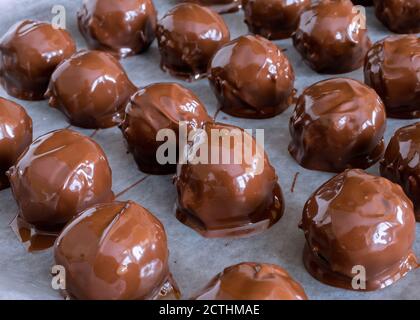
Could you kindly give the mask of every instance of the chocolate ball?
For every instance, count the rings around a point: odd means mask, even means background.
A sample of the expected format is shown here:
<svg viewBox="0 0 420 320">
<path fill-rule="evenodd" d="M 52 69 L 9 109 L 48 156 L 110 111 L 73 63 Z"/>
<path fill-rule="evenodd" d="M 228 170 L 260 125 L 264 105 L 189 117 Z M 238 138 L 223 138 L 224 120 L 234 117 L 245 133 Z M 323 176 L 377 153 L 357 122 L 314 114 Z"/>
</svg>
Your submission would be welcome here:
<svg viewBox="0 0 420 320">
<path fill-rule="evenodd" d="M 158 23 L 157 32 L 157 36 L 158 44 L 161 56 L 161 66 L 163 70 L 168 72 L 172 75 L 190 81 L 198 79 L 206 76 L 208 63 L 213 55 L 221 46 L 229 41 L 230 35 L 228 28 L 220 15 L 205 7 L 194 4 L 179 4 L 166 13 Z"/>
<path fill-rule="evenodd" d="M 130 80 L 119 62 L 111 55 L 107 53 L 99 51 L 82 51 L 73 55 L 58 66 L 52 75 L 46 96 L 49 97 L 49 105 L 62 111 L 72 125 L 85 128 L 90 128 L 94 129 L 111 127 L 121 123 L 124 112 L 124 108 L 128 101 L 131 95 L 135 92 L 136 88 Z"/>
<path fill-rule="evenodd" d="M 32 120 L 28 115 L 23 107 L 9 100 L 0 97 L 0 190 L 8 187 L 9 183 L 6 172 L 16 161 L 25 149 L 29 146 L 32 141 Z"/>
<path fill-rule="evenodd" d="M 178 196 L 176 215 L 179 220 L 205 237 L 236 237 L 259 233 L 276 223 L 282 216 L 284 209 L 284 202 L 281 189 L 277 181 L 277 176 L 263 149 L 252 136 L 240 128 L 220 123 L 206 123 L 202 130 L 197 131 L 190 150 L 187 163 L 179 164 L 175 180 Z"/>
<path fill-rule="evenodd" d="M 294 112 L 289 123 L 289 130 L 292 138 L 289 147 L 289 152 L 300 165 L 308 169 L 339 173 L 348 168 L 368 168 L 380 159 L 384 150 L 384 141 L 383 137 L 386 125 L 386 117 L 384 105 L 374 90 L 356 80 L 345 78 L 336 78 L 318 82 L 304 90 L 298 101 Z"/>
<path fill-rule="evenodd" d="M 275 44 L 260 36 L 247 35 L 239 37 L 222 47 L 214 56 L 209 66 L 209 80 L 211 87 L 217 98 L 222 111 L 233 116 L 247 118 L 267 118 L 272 117 L 284 111 L 292 101 L 295 92 L 294 87 L 294 70 L 288 59 Z"/>
<path fill-rule="evenodd" d="M 380 163 L 380 171 L 382 176 L 400 185 L 413 203 L 417 220 L 420 221 L 420 137 L 420 122 L 398 129 L 391 139 L 384 156 Z"/>
<path fill-rule="evenodd" d="M 121 58 L 143 52 L 148 48 L 155 38 L 155 31 L 157 23 L 157 14 L 152 0 L 124 0 L 120 1 L 98 0 L 84 0 L 81 10 L 78 13 L 78 21 L 79 29 L 86 40 L 90 48 L 107 51 Z"/>
<path fill-rule="evenodd" d="M 165 230 L 160 221 L 147 210 L 133 201 L 98 204 L 85 210 L 72 220 L 64 229 L 56 241 L 54 251 L 56 264 L 64 266 L 66 273 L 66 291 L 69 296 L 76 299 L 91 300 L 132 300 L 161 298 L 178 291 L 169 271 L 168 263 L 169 255 Z"/>
<path fill-rule="evenodd" d="M 286 0 L 243 0 L 243 8 L 245 15 L 245 22 L 248 26 L 250 32 L 263 36 L 269 39 L 280 39 L 289 38 L 298 26 L 300 14 L 311 5 L 311 0 L 294 0 L 290 1 Z"/>
<path fill-rule="evenodd" d="M 303 256 L 306 269 L 313 277 L 322 282 L 329 285 L 346 289 L 371 291 L 386 287 L 397 281 L 404 276 L 412 269 L 417 268 L 417 261 L 412 249 L 415 238 L 415 222 L 412 204 L 399 185 L 395 184 L 384 178 L 370 175 L 359 169 L 352 169 L 344 172 L 332 178 L 319 188 L 309 199 L 304 206 L 302 221 L 300 227 L 304 231 L 306 242 Z"/>
<path fill-rule="evenodd" d="M 189 2 L 199 4 L 199 5 L 206 6 L 217 12 L 222 14 L 225 13 L 230 13 L 235 12 L 239 10 L 241 6 L 241 0 L 185 0 L 185 2 Z"/>
<path fill-rule="evenodd" d="M 0 82 L 9 95 L 13 96 L 20 99 L 31 100 L 42 100 L 52 73 L 60 62 L 67 58 L 76 51 L 76 46 L 72 38 L 68 32 L 64 30 L 55 28 L 49 23 L 28 20 L 24 20 L 13 25 L 0 40 Z"/>
<path fill-rule="evenodd" d="M 420 38 L 414 35 L 405 35 L 403 36 L 390 36 L 374 44 L 374 45 L 368 53 L 365 60 L 364 73 L 365 83 L 374 88 L 385 104 L 387 112 L 387 116 L 394 118 L 420 118 Z"/>
<path fill-rule="evenodd" d="M 375 7 L 375 12 L 378 19 L 390 30 L 397 33 L 420 33 L 420 0 L 373 0 Z"/>
<path fill-rule="evenodd" d="M 195 299 L 198 300 L 307 300 L 307 297 L 302 286 L 293 279 L 290 276 L 284 269 L 276 265 L 272 264 L 248 262 L 244 262 L 229 267 L 225 269 L 210 281 L 206 287 L 202 289 Z"/>
<path fill-rule="evenodd" d="M 175 147 L 177 151 L 179 147 L 178 141 L 179 137 L 180 121 L 185 122 L 187 133 L 195 129 L 202 127 L 204 123 L 211 120 L 204 106 L 195 94 L 191 91 L 176 83 L 157 83 L 148 86 L 140 90 L 132 96 L 126 108 L 125 118 L 121 128 L 123 134 L 127 142 L 130 151 L 133 155 L 141 171 L 153 174 L 162 174 L 175 173 L 178 155 L 172 163 L 164 164 L 158 162 L 157 157 L 157 151 L 166 141 L 157 141 L 157 135 L 160 130 L 166 129 L 171 130 L 177 134 Z"/>
<path fill-rule="evenodd" d="M 81 211 L 94 204 L 113 200 L 111 170 L 106 157 L 100 146 L 93 140 L 72 130 L 62 129 L 45 134 L 34 141 L 19 158 L 17 162 L 8 172 L 13 194 L 19 208 L 19 215 L 25 221 L 42 230 L 58 230 L 73 217 Z"/>
<path fill-rule="evenodd" d="M 360 68 L 363 64 L 364 58 L 371 45 L 367 31 L 364 18 L 360 12 L 355 8 L 350 0 L 323 0 L 312 5 L 309 9 L 302 13 L 298 27 L 293 36 L 293 42 L 296 49 L 302 56 L 304 61 L 314 70 L 319 73 L 337 74 L 349 72 Z"/>
</svg>

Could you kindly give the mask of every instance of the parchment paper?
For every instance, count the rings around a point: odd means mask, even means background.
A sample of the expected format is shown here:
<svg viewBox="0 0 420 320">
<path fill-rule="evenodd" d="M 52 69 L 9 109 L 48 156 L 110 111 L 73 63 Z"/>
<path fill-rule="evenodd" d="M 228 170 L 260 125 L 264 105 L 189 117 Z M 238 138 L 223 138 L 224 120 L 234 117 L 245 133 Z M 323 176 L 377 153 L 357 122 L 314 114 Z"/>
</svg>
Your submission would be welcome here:
<svg viewBox="0 0 420 320">
<path fill-rule="evenodd" d="M 176 220 L 173 209 L 176 197 L 175 187 L 171 183 L 171 176 L 150 176 L 141 183 L 123 195 L 122 199 L 131 199 L 146 207 L 160 219 L 166 228 L 170 250 L 170 268 L 186 299 L 203 286 L 215 275 L 230 265 L 244 261 L 252 261 L 274 263 L 283 267 L 302 284 L 310 299 L 420 299 L 420 270 L 412 272 L 402 280 L 383 290 L 370 293 L 354 292 L 326 286 L 311 277 L 306 271 L 302 263 L 302 252 L 304 236 L 297 226 L 301 216 L 303 205 L 311 193 L 333 175 L 303 169 L 288 155 L 287 146 L 289 141 L 288 122 L 293 107 L 275 118 L 264 120 L 243 120 L 219 113 L 217 120 L 247 128 L 265 128 L 265 146 L 271 162 L 276 169 L 286 201 L 285 214 L 277 224 L 262 234 L 244 239 L 205 239 Z M 0 299 L 62 299 L 58 292 L 52 289 L 50 271 L 54 263 L 51 249 L 37 253 L 28 253 L 8 225 L 18 210 L 9 189 L 0 192 Z M 10 26 L 19 20 L 26 18 L 52 21 L 51 7 L 58 4 L 65 6 L 67 15 L 67 28 L 76 40 L 79 50 L 87 46 L 77 30 L 76 13 L 82 0 L 0 0 L 0 34 L 5 33 Z M 177 81 L 194 91 L 206 105 L 209 113 L 213 115 L 217 108 L 215 99 L 205 79 L 192 83 L 178 81 L 164 73 L 159 66 L 160 57 L 155 41 L 147 53 L 121 60 L 131 80 L 139 87 L 161 81 Z M 113 172 L 113 187 L 116 194 L 145 175 L 139 172 L 131 155 L 127 155 L 122 136 L 117 128 L 98 131 L 94 138 L 104 149 L 109 159 Z M 58 111 L 48 107 L 47 101 L 29 102 L 10 98 L 24 106 L 34 121 L 34 137 L 68 125 L 63 115 Z M 319 76 L 304 64 L 289 39 L 276 42 L 291 60 L 297 77 L 296 87 L 300 93 L 306 86 L 330 76 Z M 248 32 L 241 12 L 222 16 L 230 27 L 232 39 Z M 370 37 L 374 42 L 391 33 L 373 16 L 372 9 L 367 9 L 367 18 Z M 388 120 L 386 135 L 387 142 L 395 129 L 416 121 Z M 177 0 L 154 0 L 160 17 L 171 7 L 176 4 Z M 420 257 L 420 236 L 418 223 L 415 251 Z M 362 70 L 343 75 L 362 80 Z M 295 172 L 300 172 L 293 194 L 290 190 Z M 378 175 L 377 164 L 368 171 Z M 89 135 L 93 131 L 71 128 Z M 7 94 L 0 87 L 0 95 L 9 98 Z"/>
</svg>

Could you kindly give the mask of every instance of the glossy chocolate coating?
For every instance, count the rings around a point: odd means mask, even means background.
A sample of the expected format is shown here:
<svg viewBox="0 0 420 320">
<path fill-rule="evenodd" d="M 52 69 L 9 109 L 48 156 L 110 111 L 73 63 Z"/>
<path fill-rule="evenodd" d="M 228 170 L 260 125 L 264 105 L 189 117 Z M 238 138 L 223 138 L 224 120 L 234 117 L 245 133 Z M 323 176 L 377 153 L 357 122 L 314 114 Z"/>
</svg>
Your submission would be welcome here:
<svg viewBox="0 0 420 320">
<path fill-rule="evenodd" d="M 81 10 L 78 13 L 78 21 L 79 29 L 86 40 L 90 48 L 107 51 L 121 58 L 142 52 L 146 50 L 154 40 L 157 21 L 157 14 L 152 0 L 124 0 L 120 1 L 98 0 L 84 0 Z"/>
<path fill-rule="evenodd" d="M 52 73 L 59 63 L 73 54 L 76 50 L 75 42 L 67 31 L 60 29 L 55 29 L 52 25 L 48 23 L 29 20 L 24 20 L 13 25 L 0 40 L 0 81 L 5 90 L 12 96 L 20 99 L 31 100 L 42 100 Z"/>
<path fill-rule="evenodd" d="M 245 15 L 245 22 L 248 26 L 250 32 L 263 36 L 269 39 L 282 39 L 290 37 L 297 27 L 299 22 L 299 18 L 302 12 L 310 6 L 311 2 L 310 0 L 294 0 L 290 1 L 286 0 L 243 0 L 243 8 Z"/>
<path fill-rule="evenodd" d="M 25 149 L 29 146 L 32 141 L 32 120 L 28 115 L 23 107 L 9 100 L 0 97 L 0 190 L 9 187 L 9 182 L 5 173 L 16 161 Z"/>
<path fill-rule="evenodd" d="M 385 104 L 387 112 L 387 116 L 395 118 L 420 118 L 420 38 L 414 35 L 405 35 L 403 36 L 390 36 L 374 44 L 366 57 L 364 69 L 364 73 L 365 83 L 374 88 Z"/>
<path fill-rule="evenodd" d="M 158 23 L 157 32 L 157 36 L 158 44 L 161 56 L 161 68 L 172 75 L 190 81 L 206 76 L 208 63 L 213 55 L 221 46 L 229 41 L 230 37 L 229 31 L 224 21 L 218 14 L 207 8 L 199 5 L 182 3 L 176 6 L 166 13 Z"/>
<path fill-rule="evenodd" d="M 130 80 L 119 62 L 111 55 L 107 53 L 99 51 L 82 51 L 73 55 L 58 66 L 52 75 L 46 96 L 49 97 L 49 103 L 51 107 L 56 108 L 62 111 L 68 119 L 71 124 L 79 127 L 96 129 L 111 127 L 120 124 L 123 118 L 124 108 L 128 101 L 131 95 L 135 92 L 136 88 Z"/>
<path fill-rule="evenodd" d="M 308 272 L 318 280 L 329 285 L 343 288 L 357 290 L 351 285 L 355 274 L 352 269 L 356 266 L 364 266 L 366 278 L 365 290 L 370 291 L 386 287 L 403 277 L 407 272 L 417 267 L 416 258 L 412 251 L 412 246 L 415 239 L 415 221 L 412 203 L 404 193 L 400 186 L 384 178 L 371 175 L 359 169 L 352 169 L 344 172 L 332 178 L 319 188 L 309 199 L 304 206 L 302 221 L 300 227 L 305 232 L 306 242 L 304 253 L 304 263 Z"/>
<path fill-rule="evenodd" d="M 301 285 L 291 278 L 289 274 L 279 266 L 272 264 L 245 262 L 227 268 L 211 280 L 207 286 L 194 298 L 197 300 L 307 300 L 307 297 Z"/>
<path fill-rule="evenodd" d="M 363 64 L 364 58 L 371 45 L 367 31 L 359 14 L 350 0 L 322 0 L 318 3 L 315 3 L 301 15 L 299 25 L 293 37 L 293 42 L 296 49 L 302 56 L 305 62 L 315 71 L 321 73 L 335 74 L 344 73 L 360 68 Z"/>
<path fill-rule="evenodd" d="M 175 181 L 178 194 L 177 209 L 177 219 L 194 229 L 205 237 L 236 237 L 259 233 L 268 228 L 280 219 L 284 210 L 284 202 L 281 189 L 277 181 L 277 176 L 264 151 L 256 152 L 257 144 L 256 140 L 241 129 L 230 125 L 215 123 L 206 123 L 203 128 L 209 142 L 208 163 L 195 163 L 179 164 Z M 222 144 L 220 139 L 212 139 L 212 129 L 225 131 L 224 136 L 236 134 L 243 142 L 242 153 L 245 148 L 254 148 L 251 161 L 245 161 L 245 155 L 239 163 L 234 163 L 233 156 L 237 140 L 230 139 L 229 145 Z M 194 140 L 197 144 L 193 143 L 192 149 L 196 148 L 203 140 L 204 135 L 198 134 Z M 212 161 L 212 151 L 219 149 L 219 161 Z M 222 154 L 230 154 L 230 159 L 224 162 L 222 158 Z"/>
<path fill-rule="evenodd" d="M 216 12 L 221 14 L 226 13 L 230 13 L 235 12 L 239 10 L 241 6 L 241 0 L 185 0 L 185 2 L 189 2 L 198 4 L 204 6 L 208 7 Z"/>
<path fill-rule="evenodd" d="M 98 204 L 85 210 L 72 220 L 64 229 L 55 243 L 55 262 L 66 269 L 66 290 L 70 297 L 77 299 L 102 300 L 128 300 L 155 299 L 169 294 L 176 286 L 171 277 L 168 264 L 169 254 L 166 234 L 163 226 L 160 221 L 147 210 L 133 201 Z"/>
<path fill-rule="evenodd" d="M 18 204 L 20 217 L 27 222 L 42 230 L 56 230 L 60 228 L 79 212 L 94 204 L 113 200 L 111 170 L 106 157 L 100 146 L 93 140 L 77 132 L 67 129 L 63 129 L 48 133 L 36 139 L 20 157 L 17 162 L 8 172 L 13 194 Z"/>
<path fill-rule="evenodd" d="M 375 7 L 375 12 L 378 19 L 390 30 L 397 33 L 420 33 L 420 0 L 373 0 Z"/>
<path fill-rule="evenodd" d="M 294 112 L 289 123 L 289 129 L 292 139 L 289 145 L 289 152 L 300 165 L 308 169 L 332 172 L 340 172 L 348 168 L 368 168 L 380 159 L 384 150 L 384 141 L 383 137 L 386 125 L 385 107 L 375 91 L 363 84 L 355 80 L 347 78 L 336 78 L 318 82 L 304 90 L 298 101 Z"/>
<path fill-rule="evenodd" d="M 420 221 L 420 122 L 398 129 L 391 139 L 384 156 L 380 163 L 380 169 L 381 175 L 400 185 L 413 203 L 417 220 Z"/>
<path fill-rule="evenodd" d="M 239 37 L 222 47 L 214 56 L 209 66 L 209 82 L 218 100 L 222 111 L 236 117 L 251 118 L 267 118 L 272 117 L 282 112 L 290 105 L 294 95 L 294 70 L 288 59 L 275 44 L 260 36 L 247 35 Z"/>
<path fill-rule="evenodd" d="M 163 129 L 170 129 L 178 134 L 180 121 L 186 122 L 187 126 L 187 132 L 197 128 L 202 127 L 204 123 L 211 120 L 204 106 L 194 93 L 181 85 L 174 83 L 156 83 L 139 90 L 137 93 L 132 96 L 126 108 L 125 118 L 123 123 L 121 129 L 126 140 L 130 151 L 133 155 L 141 171 L 153 174 L 162 174 L 175 173 L 176 169 L 176 164 L 159 164 L 156 158 L 157 150 L 164 142 L 156 141 L 157 133 Z"/>
</svg>

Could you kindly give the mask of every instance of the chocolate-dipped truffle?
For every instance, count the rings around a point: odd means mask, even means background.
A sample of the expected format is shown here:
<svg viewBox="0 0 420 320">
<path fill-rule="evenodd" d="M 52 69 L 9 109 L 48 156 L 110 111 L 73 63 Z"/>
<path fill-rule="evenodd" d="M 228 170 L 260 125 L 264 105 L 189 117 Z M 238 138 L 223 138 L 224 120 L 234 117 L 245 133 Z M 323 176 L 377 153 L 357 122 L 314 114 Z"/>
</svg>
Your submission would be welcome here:
<svg viewBox="0 0 420 320">
<path fill-rule="evenodd" d="M 185 2 L 190 2 L 198 4 L 204 6 L 208 7 L 217 12 L 222 14 L 225 13 L 230 13 L 235 12 L 239 10 L 241 6 L 241 0 L 185 0 Z"/>
<path fill-rule="evenodd" d="M 290 37 L 297 27 L 301 13 L 310 6 L 311 2 L 310 0 L 294 0 L 290 1 L 284 0 L 243 0 L 243 8 L 245 15 L 245 22 L 248 26 L 250 32 L 261 35 L 269 39 L 282 39 Z"/>
<path fill-rule="evenodd" d="M 299 98 L 294 112 L 290 120 L 289 127 L 292 140 L 289 145 L 289 152 L 300 165 L 308 169 L 332 172 L 340 172 L 348 168 L 368 168 L 380 159 L 384 150 L 384 141 L 383 137 L 386 125 L 386 117 L 384 105 L 374 90 L 356 80 L 345 78 L 336 78 L 321 81 L 305 89 Z"/>
<path fill-rule="evenodd" d="M 166 13 L 158 23 L 157 32 L 157 36 L 158 44 L 161 56 L 161 65 L 162 69 L 177 77 L 191 81 L 206 76 L 208 63 L 213 55 L 221 46 L 229 41 L 230 37 L 229 31 L 223 20 L 218 14 L 207 8 L 196 4 L 179 4 Z"/>
<path fill-rule="evenodd" d="M 153 41 L 155 37 L 155 31 L 157 23 L 157 15 L 152 0 L 124 0 L 120 1 L 98 0 L 84 0 L 81 10 L 78 13 L 78 21 L 79 29 L 89 45 L 92 49 L 105 50 L 119 57 L 124 57 L 145 51 Z"/>
<path fill-rule="evenodd" d="M 284 111 L 293 100 L 294 92 L 294 70 L 288 59 L 275 44 L 260 36 L 247 35 L 239 37 L 222 47 L 214 56 L 209 66 L 209 82 L 219 102 L 222 111 L 236 117 L 253 118 L 265 118 L 272 117 Z"/>
<path fill-rule="evenodd" d="M 28 115 L 23 107 L 9 100 L 0 97 L 0 190 L 9 187 L 9 182 L 5 173 L 16 161 L 25 149 L 29 146 L 32 141 L 32 120 Z"/>
<path fill-rule="evenodd" d="M 361 13 L 355 8 L 350 0 L 323 0 L 314 4 L 307 10 L 302 13 L 298 27 L 293 37 L 293 42 L 296 49 L 302 56 L 305 62 L 316 72 L 334 74 L 345 73 L 357 69 L 363 65 L 364 58 L 371 45 L 368 35 L 364 19 Z"/>
<path fill-rule="evenodd" d="M 0 81 L 5 90 L 11 95 L 20 99 L 31 100 L 40 100 L 44 99 L 44 94 L 46 90 L 52 73 L 59 63 L 74 53 L 76 49 L 75 44 L 69 33 L 61 29 L 55 28 L 49 23 L 25 20 L 14 24 L 0 40 Z"/>
<path fill-rule="evenodd" d="M 245 262 L 229 267 L 212 279 L 208 284 L 195 298 L 197 300 L 307 300 L 307 297 L 301 285 L 291 278 L 289 274 L 283 269 L 277 265 L 271 264 L 248 262 Z"/>
<path fill-rule="evenodd" d="M 390 30 L 397 33 L 420 33 L 420 0 L 373 0 L 375 7 L 375 12 L 378 19 Z"/>
<path fill-rule="evenodd" d="M 163 298 L 173 293 L 179 293 L 170 273 L 168 263 L 169 254 L 166 234 L 163 226 L 160 221 L 147 210 L 133 201 L 98 204 L 85 210 L 72 220 L 64 229 L 56 241 L 54 251 L 56 264 L 63 265 L 66 271 L 66 293 L 71 297 L 76 299 L 103 300 L 134 300 Z"/>
<path fill-rule="evenodd" d="M 284 203 L 281 189 L 277 181 L 277 176 L 263 149 L 252 136 L 240 128 L 224 124 L 208 122 L 204 125 L 202 130 L 197 131 L 191 147 L 187 163 L 178 165 L 175 181 L 178 195 L 177 208 L 177 219 L 206 237 L 236 237 L 259 233 L 268 228 L 280 219 L 284 210 Z M 194 158 L 196 153 L 200 153 L 199 159 Z"/>
<path fill-rule="evenodd" d="M 124 108 L 130 97 L 136 90 L 135 86 L 129 79 L 119 62 L 111 55 L 107 53 L 99 51 L 82 51 L 73 55 L 58 66 L 52 75 L 46 96 L 49 97 L 49 102 L 50 106 L 61 110 L 66 116 L 71 124 L 77 126 L 85 128 L 105 128 L 117 125 L 121 123 L 124 112 Z"/>
<path fill-rule="evenodd" d="M 168 164 L 160 164 L 157 160 L 157 149 L 165 142 L 156 140 L 158 132 L 163 129 L 169 129 L 179 134 L 180 124 L 181 121 L 185 122 L 187 133 L 192 130 L 202 127 L 206 121 L 211 121 L 204 106 L 194 93 L 180 85 L 175 83 L 156 83 L 139 90 L 137 93 L 132 96 L 126 108 L 125 118 L 123 123 L 121 129 L 126 140 L 130 151 L 133 155 L 141 171 L 153 174 L 162 174 L 175 173 L 176 169 L 176 161 Z"/>
<path fill-rule="evenodd" d="M 304 207 L 302 221 L 300 226 L 306 236 L 306 243 L 304 251 L 304 263 L 307 270 L 314 278 L 329 285 L 347 289 L 371 291 L 388 286 L 401 278 L 417 266 L 416 258 L 413 253 L 412 246 L 415 239 L 415 222 L 412 204 L 399 185 L 395 184 L 384 178 L 370 175 L 359 169 L 352 169 L 344 172 L 332 178 L 323 185 L 309 198 Z M 357 274 L 362 276 L 358 279 L 354 279 Z"/>
<path fill-rule="evenodd" d="M 403 189 L 408 197 L 413 201 L 417 221 L 420 221 L 420 122 L 398 129 L 391 139 L 384 156 L 380 163 L 380 169 L 381 175 L 400 185 Z"/>
<path fill-rule="evenodd" d="M 387 116 L 395 118 L 420 118 L 420 38 L 414 35 L 405 35 L 403 36 L 390 36 L 374 44 L 366 57 L 364 69 L 364 73 L 365 83 L 374 88 L 383 101 L 387 111 Z"/>
<path fill-rule="evenodd" d="M 36 139 L 20 157 L 17 162 L 8 172 L 10 182 L 13 194 L 18 204 L 20 217 L 27 222 L 42 230 L 58 230 L 74 216 L 81 211 L 94 204 L 113 200 L 111 171 L 106 156 L 98 144 L 90 138 L 71 130 L 63 129 L 48 133 Z"/>
</svg>

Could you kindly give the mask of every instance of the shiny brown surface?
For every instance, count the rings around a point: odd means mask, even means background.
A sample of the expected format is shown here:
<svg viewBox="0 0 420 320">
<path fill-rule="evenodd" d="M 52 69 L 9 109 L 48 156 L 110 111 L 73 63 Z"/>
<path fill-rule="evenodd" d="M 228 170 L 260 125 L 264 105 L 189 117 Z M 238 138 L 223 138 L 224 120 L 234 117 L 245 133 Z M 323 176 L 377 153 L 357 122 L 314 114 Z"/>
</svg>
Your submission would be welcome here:
<svg viewBox="0 0 420 320">
<path fill-rule="evenodd" d="M 378 19 L 389 29 L 394 32 L 403 34 L 406 33 L 420 33 L 420 0 L 373 0 L 375 7 L 375 12 Z"/>
<path fill-rule="evenodd" d="M 205 7 L 199 5 L 183 3 L 176 6 L 170 10 L 159 20 L 157 30 L 157 36 L 158 44 L 161 56 L 161 68 L 172 75 L 189 81 L 198 79 L 206 76 L 208 63 L 213 55 L 221 46 L 229 41 L 230 37 L 229 31 L 223 19 L 215 12 Z"/>
<path fill-rule="evenodd" d="M 45 134 L 34 141 L 8 172 L 11 188 L 19 209 L 19 214 L 22 219 L 40 229 L 47 230 L 58 230 L 77 213 L 94 204 L 113 199 L 111 170 L 105 155 L 99 145 L 91 139 L 72 130 L 62 129 Z"/>
<path fill-rule="evenodd" d="M 121 123 L 125 106 L 129 99 L 136 89 L 134 85 L 129 79 L 126 73 L 118 61 L 111 55 L 107 53 L 99 51 L 82 51 L 73 55 L 58 66 L 52 75 L 46 96 L 49 97 L 49 103 L 51 107 L 56 108 L 63 112 L 71 124 L 77 126 L 85 128 L 105 128 L 114 126 Z"/>
<path fill-rule="evenodd" d="M 371 166 L 381 158 L 384 150 L 384 142 L 383 137 L 386 125 L 385 107 L 375 91 L 363 84 L 355 80 L 347 78 L 333 78 L 316 83 L 304 90 L 298 101 L 289 123 L 289 129 L 291 136 L 291 141 L 289 145 L 289 152 L 300 165 L 308 169 L 332 172 L 340 172 L 348 168 L 360 168 L 364 169 Z"/>
<path fill-rule="evenodd" d="M 124 0 L 120 1 L 98 0 L 84 0 L 81 8 L 78 14 L 78 23 L 79 29 L 86 40 L 90 48 L 107 51 L 119 57 L 124 57 L 145 51 L 150 45 L 155 37 L 155 32 L 157 21 L 157 14 L 152 0 Z"/>
<path fill-rule="evenodd" d="M 168 264 L 169 254 L 166 235 L 163 224 L 147 210 L 133 201 L 126 202 L 116 202 L 101 204 L 89 208 L 73 219 L 65 228 L 56 241 L 54 251 L 56 264 L 64 266 L 66 274 L 67 293 L 74 299 L 110 299 L 114 300 L 127 299 L 131 300 L 164 298 L 171 294 L 178 295 L 177 287 L 170 274 Z"/>
<path fill-rule="evenodd" d="M 364 28 L 362 20 L 358 18 L 358 13 L 350 0 L 322 0 L 318 3 L 315 3 L 306 11 L 302 13 L 298 27 L 293 37 L 293 42 L 296 49 L 302 56 L 305 62 L 315 71 L 321 73 L 334 74 L 345 73 L 360 68 L 363 64 L 364 58 L 371 45 L 366 28 Z"/>
<path fill-rule="evenodd" d="M 287 57 L 275 44 L 260 36 L 247 35 L 239 37 L 222 47 L 213 57 L 209 66 L 209 82 L 218 100 L 222 111 L 234 116 L 248 118 L 267 118 L 272 117 L 284 111 L 291 104 L 295 92 L 294 87 L 295 76 L 292 66 Z"/>
<path fill-rule="evenodd" d="M 270 164 L 267 155 L 263 152 L 256 152 L 257 144 L 255 139 L 243 139 L 247 134 L 242 129 L 229 125 L 217 123 L 207 123 L 203 127 L 209 141 L 208 164 L 196 163 L 179 164 L 175 181 L 178 194 L 177 209 L 177 218 L 183 223 L 191 227 L 205 237 L 236 237 L 259 233 L 268 228 L 280 219 L 284 211 L 284 201 L 274 168 Z M 254 148 L 250 161 L 245 161 L 245 156 L 240 163 L 234 161 L 235 141 L 232 136 L 236 134 L 243 142 L 243 147 Z M 212 129 L 225 130 L 224 136 L 231 135 L 228 145 L 220 143 L 221 139 L 212 138 Z M 204 135 L 198 133 L 192 148 L 196 148 L 203 140 Z M 219 154 L 217 165 L 212 159 L 212 154 L 218 148 Z M 223 161 L 223 154 L 231 155 L 229 161 Z"/>
<path fill-rule="evenodd" d="M 300 227 L 305 232 L 306 242 L 303 259 L 305 266 L 309 273 L 318 280 L 329 285 L 353 290 L 352 279 L 356 275 L 352 270 L 354 266 L 361 266 L 365 268 L 366 282 L 366 291 L 376 290 L 388 286 L 397 281 L 418 266 L 412 247 L 415 237 L 415 222 L 412 204 L 399 185 L 395 184 L 384 178 L 370 175 L 361 170 L 348 170 L 332 178 L 319 188 L 309 199 L 304 207 L 302 221 Z"/>
<path fill-rule="evenodd" d="M 225 13 L 230 13 L 238 11 L 241 6 L 241 0 L 183 0 L 186 2 L 196 3 L 197 4 L 208 7 L 213 10 L 217 12 L 222 14 Z"/>
<path fill-rule="evenodd" d="M 0 97 L 0 190 L 9 187 L 9 182 L 5 173 L 15 163 L 18 158 L 32 142 L 32 120 L 23 107 L 9 100 Z"/>
<path fill-rule="evenodd" d="M 67 31 L 60 29 L 54 29 L 52 25 L 48 23 L 29 20 L 23 20 L 13 25 L 0 40 L 0 83 L 10 95 L 20 99 L 31 100 L 40 100 L 44 99 L 44 94 L 47 88 L 50 77 L 57 65 L 76 51 L 76 46 L 71 36 Z"/>
<path fill-rule="evenodd" d="M 380 164 L 380 169 L 381 175 L 400 185 L 402 187 L 406 194 L 413 202 L 417 220 L 420 221 L 420 123 L 418 122 L 402 128 L 401 128 L 395 132 L 386 150 L 385 155 Z"/>
<path fill-rule="evenodd" d="M 293 280 L 285 270 L 278 266 L 271 264 L 244 262 L 227 268 L 221 273 L 211 280 L 207 286 L 201 290 L 199 294 L 194 298 L 197 300 L 307 300 L 307 296 L 300 284 Z"/>
<path fill-rule="evenodd" d="M 382 99 L 386 107 L 387 112 L 387 116 L 395 118 L 420 118 L 420 38 L 414 35 L 405 35 L 403 36 L 390 36 L 374 44 L 368 53 L 365 60 L 364 73 L 365 83 L 374 88 Z"/>
<path fill-rule="evenodd" d="M 126 108 L 125 118 L 121 128 L 123 134 L 127 142 L 129 150 L 133 155 L 141 171 L 154 174 L 162 174 L 175 173 L 176 169 L 176 164 L 171 164 L 163 165 L 158 163 L 156 159 L 157 148 L 165 142 L 160 142 L 156 141 L 157 133 L 163 129 L 170 129 L 178 134 L 180 121 L 186 122 L 188 132 L 192 130 L 203 126 L 206 121 L 211 121 L 204 106 L 194 93 L 181 85 L 174 83 L 156 83 L 139 90 L 137 93 L 132 96 Z"/>
<path fill-rule="evenodd" d="M 269 39 L 280 39 L 289 38 L 296 29 L 298 25 L 300 14 L 311 5 L 311 0 L 243 0 L 243 8 L 245 16 L 245 22 L 248 26 L 250 32 L 263 36 Z"/>
</svg>

